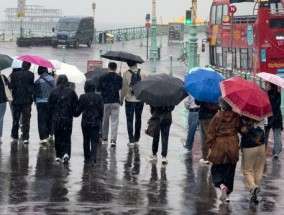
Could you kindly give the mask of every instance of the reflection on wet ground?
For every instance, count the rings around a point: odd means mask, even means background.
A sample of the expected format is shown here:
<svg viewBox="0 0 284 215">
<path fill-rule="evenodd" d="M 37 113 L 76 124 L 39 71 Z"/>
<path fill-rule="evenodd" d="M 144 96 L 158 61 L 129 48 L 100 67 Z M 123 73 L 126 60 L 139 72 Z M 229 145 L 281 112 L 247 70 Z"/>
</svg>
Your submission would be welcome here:
<svg viewBox="0 0 284 215">
<path fill-rule="evenodd" d="M 182 145 L 186 136 L 186 127 L 187 113 L 182 103 L 173 111 L 173 122 L 169 136 L 168 165 L 161 165 L 160 147 L 158 154 L 158 163 L 150 163 L 147 159 L 151 152 L 151 145 L 152 139 L 144 134 L 141 135 L 140 146 L 128 147 L 127 142 L 126 120 L 124 106 L 120 109 L 120 121 L 118 133 L 117 148 L 112 148 L 106 145 L 98 145 L 97 165 L 84 165 L 83 147 L 80 123 L 80 118 L 74 118 L 72 140 L 72 156 L 69 165 L 65 166 L 54 161 L 54 145 L 43 147 L 39 145 L 37 127 L 36 110 L 33 106 L 31 122 L 30 143 L 27 147 L 21 143 L 11 145 L 9 135 L 12 121 L 9 107 L 6 111 L 4 129 L 3 142 L 0 146 L 0 215 L 34 214 L 38 215 L 87 214 L 117 214 L 178 215 L 209 215 L 217 214 L 230 215 L 263 214 L 278 215 L 283 214 L 284 204 L 284 198 L 283 173 L 281 168 L 283 156 L 278 160 L 273 160 L 271 156 L 271 146 L 268 146 L 265 173 L 261 185 L 260 202 L 257 206 L 248 203 L 249 194 L 245 187 L 239 161 L 236 172 L 234 191 L 231 196 L 231 204 L 221 204 L 218 199 L 219 191 L 214 188 L 210 175 L 210 165 L 199 164 L 200 152 L 199 136 L 197 131 L 192 155 L 187 154 Z M 35 47 L 28 49 L 18 49 L 15 44 L 2 43 L 1 48 L 13 56 L 28 52 L 35 55 L 45 54 L 47 58 L 52 59 L 60 58 L 62 50 L 43 47 Z M 104 46 L 97 45 L 90 49 L 67 50 L 66 56 L 67 62 L 78 62 L 78 66 L 83 72 L 86 65 L 86 59 L 92 59 L 98 55 L 100 49 L 105 50 Z M 179 52 L 179 46 L 168 47 L 163 45 L 162 52 L 163 56 L 158 63 L 158 68 L 167 70 L 169 55 L 177 56 Z M 145 47 L 140 48 L 139 41 L 131 41 L 124 45 L 114 44 L 113 50 L 117 49 L 132 51 L 134 46 L 143 54 Z M 142 128 L 144 128 L 150 115 L 149 107 L 146 105 L 143 112 Z M 183 63 L 174 62 L 174 74 L 182 75 Z M 150 71 L 151 63 L 147 61 L 143 66 L 145 70 Z M 75 87 L 78 94 L 83 92 L 83 84 Z M 207 59 L 202 53 L 201 60 Z"/>
</svg>

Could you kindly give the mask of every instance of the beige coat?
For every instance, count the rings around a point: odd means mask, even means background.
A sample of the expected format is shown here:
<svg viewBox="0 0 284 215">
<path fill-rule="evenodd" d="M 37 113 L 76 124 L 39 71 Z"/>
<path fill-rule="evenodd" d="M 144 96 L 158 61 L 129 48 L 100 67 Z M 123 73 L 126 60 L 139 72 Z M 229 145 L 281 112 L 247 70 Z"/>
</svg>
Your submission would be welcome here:
<svg viewBox="0 0 284 215">
<path fill-rule="evenodd" d="M 239 159 L 239 141 L 238 132 L 240 125 L 240 116 L 236 113 L 232 111 L 218 111 L 212 119 L 209 125 L 208 130 L 208 137 L 206 143 L 211 150 L 208 156 L 208 160 L 214 164 L 218 164 L 229 163 L 236 164 Z"/>
</svg>

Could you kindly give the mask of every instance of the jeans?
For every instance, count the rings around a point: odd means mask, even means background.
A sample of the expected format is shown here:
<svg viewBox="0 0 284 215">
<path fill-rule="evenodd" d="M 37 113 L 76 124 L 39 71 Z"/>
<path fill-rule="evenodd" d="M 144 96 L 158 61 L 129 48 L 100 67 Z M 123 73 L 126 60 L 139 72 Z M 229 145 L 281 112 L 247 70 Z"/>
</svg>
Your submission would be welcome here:
<svg viewBox="0 0 284 215">
<path fill-rule="evenodd" d="M 84 125 L 82 125 L 81 128 L 82 128 L 83 138 L 83 142 L 84 158 L 85 162 L 89 162 L 92 161 L 96 162 L 96 150 L 97 144 L 99 141 L 99 134 L 100 126 Z"/>
<path fill-rule="evenodd" d="M 282 150 L 282 143 L 281 132 L 281 128 L 276 128 L 271 130 L 273 130 L 274 141 L 273 150 L 273 152 L 272 150 L 273 155 L 279 155 Z M 265 127 L 265 144 L 267 147 L 268 141 L 270 130 L 270 128 Z"/>
<path fill-rule="evenodd" d="M 265 154 L 265 146 L 264 144 L 257 147 L 249 148 L 242 148 L 242 156 L 241 167 L 245 180 L 247 186 L 249 190 L 249 191 L 257 185 L 259 185 L 261 181 L 263 175 L 266 155 Z"/>
<path fill-rule="evenodd" d="M 127 126 L 129 141 L 130 142 L 132 143 L 137 142 L 140 140 L 141 126 L 142 121 L 141 120 L 142 113 L 144 105 L 144 103 L 142 102 L 133 102 L 125 101 L 125 108 L 126 112 Z M 134 134 L 133 131 L 133 127 L 134 113 L 135 115 L 135 123 Z"/>
<path fill-rule="evenodd" d="M 160 132 L 154 135 L 152 145 L 152 151 L 153 155 L 156 155 L 158 151 L 159 142 L 160 134 L 161 133 L 162 146 L 162 150 L 161 155 L 165 157 L 167 156 L 168 146 L 168 141 L 170 128 L 172 121 L 173 120 L 167 119 L 160 121 Z"/>
<path fill-rule="evenodd" d="M 65 155 L 63 154 L 68 154 L 69 158 L 71 157 L 71 142 L 72 126 L 73 122 L 69 120 L 67 121 L 62 120 L 60 121 L 55 121 L 53 122 L 54 130 L 54 140 L 55 144 L 56 156 L 57 158 L 61 158 Z"/>
<path fill-rule="evenodd" d="M 102 137 L 108 139 L 109 127 L 109 122 L 111 119 L 111 140 L 115 141 L 115 143 L 117 139 L 117 135 L 119 120 L 119 116 L 120 104 L 116 103 L 111 103 L 107 104 L 104 104 L 104 112 L 102 128 Z"/>
<path fill-rule="evenodd" d="M 6 102 L 2 103 L 0 103 L 0 139 L 2 137 L 3 131 L 3 121 L 6 109 Z"/>
<path fill-rule="evenodd" d="M 188 150 L 192 150 L 194 141 L 194 138 L 198 123 L 198 111 L 194 112 L 189 112 L 188 115 L 188 126 L 187 139 L 185 145 L 185 146 Z"/>
<path fill-rule="evenodd" d="M 46 139 L 48 138 L 51 133 L 52 135 L 51 128 L 52 126 L 51 117 L 48 110 L 48 103 L 44 102 L 42 103 L 37 103 L 37 112 L 38 128 L 40 140 Z"/>
<path fill-rule="evenodd" d="M 19 123 L 21 115 L 22 117 L 22 124 L 23 140 L 29 140 L 30 121 L 31 115 L 31 106 L 30 104 L 20 105 L 16 104 L 18 105 L 12 105 L 13 118 L 13 122 L 11 134 L 11 137 L 15 139 L 19 139 L 18 133 L 19 127 Z"/>
</svg>

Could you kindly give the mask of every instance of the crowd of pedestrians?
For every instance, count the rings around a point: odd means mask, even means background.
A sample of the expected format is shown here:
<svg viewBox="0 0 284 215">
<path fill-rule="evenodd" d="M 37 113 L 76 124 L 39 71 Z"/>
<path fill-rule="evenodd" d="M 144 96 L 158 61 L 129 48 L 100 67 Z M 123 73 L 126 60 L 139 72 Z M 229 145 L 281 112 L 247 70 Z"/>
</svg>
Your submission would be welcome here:
<svg viewBox="0 0 284 215">
<path fill-rule="evenodd" d="M 132 90 L 132 85 L 146 78 L 145 73 L 132 61 L 127 62 L 129 69 L 123 73 L 122 77 L 117 71 L 117 64 L 113 62 L 108 63 L 108 72 L 100 77 L 99 82 L 89 79 L 85 82 L 83 94 L 78 97 L 75 91 L 71 86 L 66 75 L 58 75 L 56 83 L 53 75 L 49 74 L 46 67 L 39 66 L 37 70 L 39 77 L 36 81 L 33 73 L 29 71 L 31 64 L 24 61 L 20 69 L 15 69 L 8 78 L 2 75 L 0 82 L 0 137 L 2 137 L 3 125 L 3 120 L 8 100 L 3 86 L 8 85 L 12 93 L 13 99 L 10 103 L 13 120 L 11 131 L 12 142 L 17 142 L 22 139 L 23 144 L 29 144 L 31 110 L 32 102 L 36 103 L 39 138 L 42 145 L 54 140 L 56 162 L 68 163 L 71 156 L 71 139 L 73 124 L 73 118 L 82 115 L 81 124 L 83 141 L 84 159 L 85 164 L 96 164 L 96 148 L 98 143 L 106 144 L 110 143 L 110 147 L 116 147 L 120 107 L 125 103 L 125 108 L 129 146 L 139 145 L 141 134 L 142 114 L 145 102 L 138 100 Z M 201 152 L 200 164 L 211 164 L 211 176 L 215 187 L 220 189 L 220 201 L 230 203 L 229 195 L 233 192 L 236 166 L 239 159 L 239 153 L 241 148 L 241 167 L 250 196 L 250 201 L 258 204 L 258 196 L 265 163 L 265 150 L 267 146 L 269 133 L 272 128 L 274 137 L 273 158 L 278 159 L 282 149 L 282 143 L 281 132 L 283 128 L 281 111 L 280 107 L 281 97 L 276 85 L 267 82 L 266 88 L 272 107 L 273 115 L 266 120 L 258 121 L 235 113 L 230 105 L 221 98 L 218 104 L 209 103 L 195 100 L 190 94 L 184 103 L 188 113 L 188 129 L 186 142 L 184 143 L 188 156 L 192 156 L 192 152 L 195 134 L 198 126 L 200 133 L 200 145 Z M 172 112 L 175 106 L 159 107 L 150 106 L 152 118 L 158 118 L 158 129 L 153 136 L 152 153 L 148 161 L 157 162 L 157 154 L 161 135 L 161 147 L 162 163 L 167 165 L 168 142 L 172 120 Z M 23 133 L 20 137 L 19 130 Z"/>
</svg>

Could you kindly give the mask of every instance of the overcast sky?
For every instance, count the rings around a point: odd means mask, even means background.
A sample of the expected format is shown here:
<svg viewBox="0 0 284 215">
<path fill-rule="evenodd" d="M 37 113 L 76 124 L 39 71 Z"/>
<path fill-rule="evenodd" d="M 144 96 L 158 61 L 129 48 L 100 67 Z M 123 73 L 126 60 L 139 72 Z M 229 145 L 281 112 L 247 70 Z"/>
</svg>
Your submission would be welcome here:
<svg viewBox="0 0 284 215">
<path fill-rule="evenodd" d="M 26 5 L 39 5 L 44 7 L 47 9 L 62 9 L 63 15 L 93 15 L 92 4 L 94 1 L 96 4 L 96 24 L 100 25 L 103 23 L 111 23 L 115 25 L 124 25 L 129 23 L 145 25 L 145 14 L 150 13 L 151 15 L 152 5 L 152 0 L 26 0 Z M 191 0 L 156 0 L 157 4 L 157 21 L 158 23 L 170 21 L 175 18 L 185 15 L 185 11 L 191 7 Z M 208 19 L 211 0 L 198 0 L 198 10 L 197 15 L 205 19 Z M 5 16 L 4 10 L 9 7 L 16 8 L 18 0 L 1 0 L 1 13 L 0 20 L 4 22 Z"/>
</svg>

